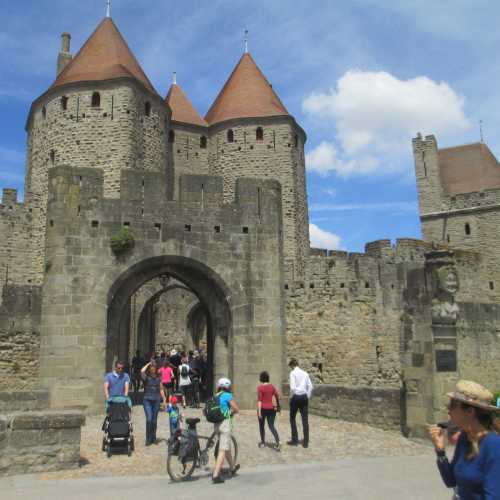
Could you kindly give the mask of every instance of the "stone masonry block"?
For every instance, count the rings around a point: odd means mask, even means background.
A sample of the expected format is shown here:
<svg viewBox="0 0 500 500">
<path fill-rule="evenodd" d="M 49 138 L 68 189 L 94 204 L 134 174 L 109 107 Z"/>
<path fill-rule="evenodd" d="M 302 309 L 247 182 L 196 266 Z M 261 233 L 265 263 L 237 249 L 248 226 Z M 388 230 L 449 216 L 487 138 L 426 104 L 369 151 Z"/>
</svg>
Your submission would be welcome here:
<svg viewBox="0 0 500 500">
<path fill-rule="evenodd" d="M 85 418 L 82 412 L 75 410 L 64 410 L 60 411 L 56 411 L 34 412 L 15 415 L 12 420 L 11 426 L 13 430 L 28 429 L 57 429 L 81 427 L 85 423 Z"/>
</svg>

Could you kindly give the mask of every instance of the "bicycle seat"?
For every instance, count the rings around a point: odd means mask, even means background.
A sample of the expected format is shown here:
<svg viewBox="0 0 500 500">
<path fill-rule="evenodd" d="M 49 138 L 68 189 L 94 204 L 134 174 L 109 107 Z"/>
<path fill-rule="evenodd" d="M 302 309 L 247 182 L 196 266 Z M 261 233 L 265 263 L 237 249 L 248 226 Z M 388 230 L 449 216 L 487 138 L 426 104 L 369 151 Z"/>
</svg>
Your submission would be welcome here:
<svg viewBox="0 0 500 500">
<path fill-rule="evenodd" d="M 198 423 L 200 422 L 200 418 L 186 418 L 185 420 L 186 424 L 190 427 L 194 426 Z"/>
</svg>

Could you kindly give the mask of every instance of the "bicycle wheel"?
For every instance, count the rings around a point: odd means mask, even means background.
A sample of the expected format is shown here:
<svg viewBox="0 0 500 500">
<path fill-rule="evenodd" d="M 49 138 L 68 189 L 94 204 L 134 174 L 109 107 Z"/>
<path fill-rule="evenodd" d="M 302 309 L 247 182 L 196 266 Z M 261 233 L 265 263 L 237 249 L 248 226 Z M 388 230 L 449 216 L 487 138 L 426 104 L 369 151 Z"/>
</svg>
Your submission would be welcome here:
<svg viewBox="0 0 500 500">
<path fill-rule="evenodd" d="M 179 455 L 169 453 L 167 456 L 167 471 L 171 479 L 175 482 L 179 482 L 188 480 L 191 476 L 196 466 L 197 462 L 197 457 L 198 453 L 197 451 L 194 458 L 187 458 L 182 459 Z"/>
</svg>

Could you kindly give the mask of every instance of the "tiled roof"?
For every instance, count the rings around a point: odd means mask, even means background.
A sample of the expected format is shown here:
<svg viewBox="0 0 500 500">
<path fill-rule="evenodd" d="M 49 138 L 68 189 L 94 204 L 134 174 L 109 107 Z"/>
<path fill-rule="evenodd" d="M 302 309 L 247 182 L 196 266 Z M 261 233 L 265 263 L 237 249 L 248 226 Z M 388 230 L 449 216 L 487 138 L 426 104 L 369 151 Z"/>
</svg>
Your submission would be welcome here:
<svg viewBox="0 0 500 500">
<path fill-rule="evenodd" d="M 440 170 L 441 183 L 445 192 L 450 195 L 473 192 L 488 189 L 500 188 L 500 166 L 496 158 L 491 152 L 486 144 L 480 143 L 472 144 L 448 148 L 438 150 L 438 158 Z"/>
<path fill-rule="evenodd" d="M 51 88 L 57 87 L 65 84 L 84 81 L 97 81 L 125 77 L 131 77 L 137 79 L 150 91 L 156 93 L 154 88 L 130 50 L 126 42 L 111 18 L 105 17 L 77 54 L 58 76 Z"/>
<path fill-rule="evenodd" d="M 246 52 L 240 60 L 227 81 L 205 117 L 205 119 L 210 125 L 227 120 L 235 118 L 276 116 L 281 115 L 288 115 L 288 112 L 271 86 L 250 55 Z"/>
<path fill-rule="evenodd" d="M 165 99 L 166 102 L 170 107 L 172 111 L 172 120 L 179 122 L 196 125 L 207 126 L 207 124 L 199 114 L 178 84 L 174 83 L 171 86 Z"/>
</svg>

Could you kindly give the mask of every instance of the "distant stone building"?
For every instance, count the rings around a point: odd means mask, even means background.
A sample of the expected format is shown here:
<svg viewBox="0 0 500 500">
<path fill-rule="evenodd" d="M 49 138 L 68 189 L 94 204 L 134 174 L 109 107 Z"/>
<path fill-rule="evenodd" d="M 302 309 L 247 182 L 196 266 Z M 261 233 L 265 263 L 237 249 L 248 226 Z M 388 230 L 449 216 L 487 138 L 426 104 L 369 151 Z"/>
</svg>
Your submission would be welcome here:
<svg viewBox="0 0 500 500">
<path fill-rule="evenodd" d="M 427 423 L 441 416 L 443 409 L 442 395 L 460 377 L 472 378 L 497 390 L 496 370 L 500 357 L 499 257 L 496 248 L 500 168 L 485 144 L 438 150 L 434 136 L 414 139 L 414 155 L 424 241 L 400 238 L 393 247 L 389 239 L 368 243 L 364 254 L 310 249 L 304 157 L 305 133 L 289 113 L 248 52 L 244 53 L 204 119 L 198 113 L 175 79 L 164 100 L 153 87 L 110 17 L 104 19 L 74 58 L 70 51 L 70 34 L 63 33 L 55 81 L 31 106 L 26 126 L 28 137 L 25 200 L 18 203 L 16 191 L 4 188 L 0 214 L 0 290 L 0 386 L 4 389 L 49 388 L 51 406 L 83 406 L 91 411 L 102 408 L 101 377 L 117 358 L 129 359 L 138 348 L 143 354 L 158 349 L 203 347 L 207 351 L 210 381 L 223 374 L 231 377 L 244 407 L 252 406 L 259 371 L 267 369 L 276 383 L 286 382 L 286 359 L 295 355 L 314 376 L 317 386 L 311 406 L 319 413 L 422 435 Z"/>
</svg>

